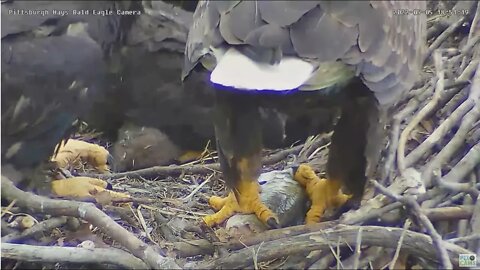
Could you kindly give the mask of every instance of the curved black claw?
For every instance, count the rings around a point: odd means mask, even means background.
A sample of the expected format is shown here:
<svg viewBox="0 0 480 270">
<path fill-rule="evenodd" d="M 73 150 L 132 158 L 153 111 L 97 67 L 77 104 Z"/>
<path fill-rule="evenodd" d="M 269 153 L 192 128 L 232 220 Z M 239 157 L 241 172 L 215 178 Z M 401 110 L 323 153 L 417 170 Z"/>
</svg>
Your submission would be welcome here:
<svg viewBox="0 0 480 270">
<path fill-rule="evenodd" d="M 107 183 L 106 189 L 109 190 L 113 190 L 113 187 L 111 183 Z"/>
<path fill-rule="evenodd" d="M 270 229 L 277 229 L 281 228 L 280 224 L 278 222 L 275 218 L 269 218 L 267 221 L 267 225 L 268 225 Z"/>
<path fill-rule="evenodd" d="M 295 175 L 300 165 L 294 165 L 290 168 L 292 168 L 292 172 L 294 176 Z"/>
</svg>

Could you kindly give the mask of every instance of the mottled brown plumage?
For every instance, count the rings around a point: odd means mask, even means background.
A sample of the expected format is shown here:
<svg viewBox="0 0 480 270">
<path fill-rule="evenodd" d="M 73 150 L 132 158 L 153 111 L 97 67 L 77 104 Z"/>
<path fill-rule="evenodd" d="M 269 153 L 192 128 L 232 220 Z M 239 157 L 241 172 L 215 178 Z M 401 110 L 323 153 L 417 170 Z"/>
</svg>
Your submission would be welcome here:
<svg viewBox="0 0 480 270">
<path fill-rule="evenodd" d="M 105 85 L 105 77 L 108 71 L 108 61 L 115 47 L 121 43 L 123 31 L 127 24 L 121 16 L 117 16 L 116 9 L 127 7 L 130 2 L 96 1 L 10 1 L 1 3 L 2 21 L 2 83 L 2 166 L 11 166 L 17 170 L 30 174 L 28 180 L 35 184 L 34 178 L 43 178 L 41 172 L 31 175 L 31 171 L 50 158 L 56 146 L 62 139 L 66 139 L 75 129 L 71 127 L 75 120 L 89 111 L 92 101 L 102 97 Z M 93 15 L 92 10 L 112 10 L 112 16 Z M 89 15 L 75 15 L 73 11 L 91 10 Z M 19 12 L 38 12 L 30 15 L 19 14 Z"/>
<path fill-rule="evenodd" d="M 123 126 L 118 132 L 118 139 L 113 145 L 112 151 L 113 163 L 113 169 L 118 172 L 135 170 L 155 166 L 167 165 L 176 160 L 181 155 L 181 150 L 172 142 L 168 136 L 156 128 L 146 127 L 140 127 L 129 124 Z"/>
<path fill-rule="evenodd" d="M 186 49 L 186 58 L 185 75 L 206 55 L 211 54 L 209 47 L 221 47 L 233 45 L 246 45 L 258 50 L 258 54 L 265 54 L 279 48 L 283 54 L 269 53 L 273 57 L 280 57 L 284 55 L 292 55 L 318 62 L 327 62 L 339 60 L 348 65 L 352 65 L 364 82 L 376 95 L 381 104 L 394 102 L 399 96 L 413 85 L 420 66 L 421 57 L 425 51 L 424 43 L 426 22 L 424 15 L 395 15 L 395 10 L 403 9 L 410 10 L 426 10 L 426 1 L 341 1 L 200 1 L 195 14 Z"/>
</svg>

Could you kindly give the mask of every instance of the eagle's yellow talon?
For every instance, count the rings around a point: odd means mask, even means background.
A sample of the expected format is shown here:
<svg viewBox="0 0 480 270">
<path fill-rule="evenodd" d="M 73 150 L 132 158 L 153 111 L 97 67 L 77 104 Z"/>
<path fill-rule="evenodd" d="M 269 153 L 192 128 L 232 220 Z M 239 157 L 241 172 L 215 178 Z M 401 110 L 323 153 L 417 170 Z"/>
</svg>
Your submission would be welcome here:
<svg viewBox="0 0 480 270">
<path fill-rule="evenodd" d="M 108 183 L 100 179 L 93 178 L 87 177 L 76 177 L 72 178 L 52 181 L 51 184 L 52 189 L 52 193 L 58 196 L 80 198 L 85 198 L 92 197 L 96 194 L 100 192 L 105 191 L 109 192 L 113 198 L 125 198 L 129 197 L 129 195 L 122 193 L 112 191 L 107 189 Z"/>
<path fill-rule="evenodd" d="M 218 212 L 212 215 L 207 216 L 203 218 L 204 222 L 210 227 L 223 223 L 227 219 L 232 216 L 236 213 L 239 207 L 237 202 L 232 192 L 227 197 L 223 198 L 215 196 L 211 197 L 208 203 Z"/>
<path fill-rule="evenodd" d="M 259 189 L 258 182 L 249 180 L 241 181 L 240 182 L 236 189 L 238 193 L 238 200 L 234 193 L 235 192 L 230 192 L 228 196 L 224 198 L 214 196 L 209 199 L 210 206 L 219 212 L 212 215 L 207 216 L 203 218 L 204 222 L 211 227 L 222 223 L 236 213 L 247 214 L 255 214 L 259 219 L 262 222 L 269 225 L 276 222 L 278 225 L 278 220 L 275 214 L 262 203 L 259 196 Z"/>
<path fill-rule="evenodd" d="M 312 168 L 307 165 L 302 164 L 298 168 L 293 178 L 305 188 L 312 205 L 306 216 L 306 224 L 318 223 L 323 215 L 326 209 L 335 208 L 339 207 L 346 203 L 352 196 L 341 193 L 341 185 L 340 181 L 334 180 L 320 179 L 315 173 Z"/>
<path fill-rule="evenodd" d="M 206 151 L 197 151 L 191 150 L 193 151 L 188 151 L 184 152 L 181 156 L 177 158 L 177 161 L 181 163 L 185 163 L 201 159 L 207 155 Z"/>
<path fill-rule="evenodd" d="M 319 222 L 325 210 L 325 205 L 321 205 L 317 204 L 315 206 L 312 202 L 312 205 L 308 212 L 307 213 L 305 220 L 305 223 L 308 224 L 314 224 Z"/>
<path fill-rule="evenodd" d="M 334 198 L 332 203 L 335 208 L 337 208 L 343 205 L 350 199 L 354 196 L 352 195 L 350 195 L 344 194 L 340 192 L 337 197 Z"/>
<path fill-rule="evenodd" d="M 216 211 L 218 211 L 222 208 L 223 208 L 230 196 L 229 194 L 229 196 L 222 198 L 223 197 L 214 196 L 210 197 L 209 201 L 209 205 Z"/>
<path fill-rule="evenodd" d="M 78 140 L 70 139 L 67 143 L 63 145 L 59 145 L 59 149 L 57 154 L 51 158 L 51 161 L 55 162 L 59 168 L 66 168 L 69 166 L 73 166 L 75 167 L 82 163 L 85 163 L 93 167 L 97 172 L 102 173 L 107 173 L 111 170 L 107 164 L 109 153 L 105 148 L 99 145 L 86 142 Z"/>
</svg>

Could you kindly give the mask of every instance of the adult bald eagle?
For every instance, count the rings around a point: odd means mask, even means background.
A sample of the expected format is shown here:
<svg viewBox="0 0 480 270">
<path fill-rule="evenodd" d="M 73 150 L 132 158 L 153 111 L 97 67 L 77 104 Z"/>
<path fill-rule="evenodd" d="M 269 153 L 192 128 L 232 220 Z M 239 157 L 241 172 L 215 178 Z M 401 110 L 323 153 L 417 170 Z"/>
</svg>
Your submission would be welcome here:
<svg viewBox="0 0 480 270">
<path fill-rule="evenodd" d="M 107 59 L 114 46 L 121 38 L 122 19 L 114 13 L 110 16 L 92 15 L 92 10 L 114 10 L 119 4 L 118 2 L 102 1 L 9 1 L 1 5 L 2 19 L 2 67 L 1 74 L 2 98 L 1 141 L 2 169 L 9 165 L 15 170 L 3 170 L 2 174 L 8 171 L 19 171 L 31 177 L 34 170 L 51 156 L 57 144 L 71 133 L 74 121 L 88 111 L 93 99 L 98 98 L 104 87 L 104 81 L 107 70 Z M 88 10 L 89 14 L 81 15 L 73 13 Z"/>
<path fill-rule="evenodd" d="M 143 1 L 142 6 L 147 11 L 136 17 L 126 36 L 126 41 L 121 50 L 120 67 L 111 77 L 106 94 L 109 98 L 95 102 L 93 110 L 84 118 L 88 124 L 105 135 L 117 145 L 117 150 L 122 149 L 120 156 L 113 156 L 120 163 L 131 159 L 135 160 L 130 168 L 142 168 L 146 166 L 169 164 L 172 156 L 185 153 L 192 154 L 191 150 L 202 153 L 208 141 L 215 145 L 214 127 L 211 118 L 213 114 L 215 91 L 211 89 L 209 80 L 200 74 L 192 74 L 184 85 L 179 77 L 184 61 L 184 49 L 187 38 L 187 32 L 194 14 L 175 7 L 173 11 L 171 6 L 161 1 Z M 309 117 L 314 112 L 305 109 L 295 115 L 282 113 L 274 108 L 260 108 L 263 138 L 266 148 L 277 148 L 286 146 L 309 136 L 304 130 L 319 130 L 324 128 L 318 118 L 312 124 Z M 162 16 L 162 10 L 169 10 L 175 13 L 176 20 L 185 24 L 173 24 Z M 194 2 L 168 1 L 189 9 Z M 138 133 L 135 126 L 146 127 L 145 132 Z M 322 117 L 329 120 L 333 113 L 322 113 Z M 171 150 L 175 147 L 177 151 L 161 151 L 165 148 Z M 122 134 L 130 134 L 127 141 Z M 119 163 L 118 168 L 126 168 Z M 151 145 L 146 151 L 142 148 Z M 164 135 L 158 136 L 160 130 Z M 297 128 L 300 123 L 302 128 Z M 142 136 L 130 136 L 142 134 Z"/>
<path fill-rule="evenodd" d="M 216 89 L 216 117 L 214 121 L 219 156 L 226 183 L 233 191 L 225 198 L 212 197 L 209 204 L 219 212 L 203 219 L 210 226 L 220 223 L 235 213 L 255 213 L 260 220 L 272 227 L 279 226 L 275 214 L 260 202 L 257 179 L 261 166 L 260 154 L 262 146 L 258 107 L 262 104 L 295 99 L 307 95 L 328 97 L 333 93 L 339 93 L 342 114 L 334 129 L 327 167 L 328 184 L 319 186 L 307 186 L 307 192 L 321 194 L 313 203 L 306 222 L 314 222 L 319 220 L 325 208 L 335 204 L 339 190 L 343 187 L 356 198 L 362 196 L 366 178 L 372 175 L 378 162 L 383 134 L 385 111 L 393 104 L 412 86 L 419 72 L 425 43 L 426 17 L 421 11 L 426 9 L 426 1 L 201 1 L 197 6 L 186 46 L 183 79 L 199 63 L 211 71 L 210 79 Z M 303 177 L 309 177 L 308 169 Z"/>
</svg>

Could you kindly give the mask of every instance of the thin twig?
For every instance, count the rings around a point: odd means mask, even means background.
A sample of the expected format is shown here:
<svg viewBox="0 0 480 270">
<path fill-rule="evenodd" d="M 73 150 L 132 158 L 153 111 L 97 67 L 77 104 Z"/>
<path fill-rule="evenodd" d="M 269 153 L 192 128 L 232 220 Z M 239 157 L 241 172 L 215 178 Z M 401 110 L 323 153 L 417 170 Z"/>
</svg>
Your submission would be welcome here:
<svg viewBox="0 0 480 270">
<path fill-rule="evenodd" d="M 471 219 L 470 222 L 470 226 L 472 229 L 472 233 L 477 236 L 480 235 L 480 197 L 479 195 L 476 199 L 476 203 L 473 210 L 473 214 Z M 476 252 L 478 254 L 480 251 L 480 240 L 477 239 L 476 241 L 469 244 L 468 247 L 472 250 Z"/>
<path fill-rule="evenodd" d="M 442 188 L 445 189 L 452 191 L 459 192 L 463 192 L 468 193 L 475 198 L 479 196 L 479 192 L 476 188 L 474 183 L 465 183 L 449 182 L 445 181 L 442 177 L 438 175 L 440 173 L 438 172 L 439 173 L 434 173 L 435 175 L 434 180 L 435 178 L 435 183 Z"/>
<path fill-rule="evenodd" d="M 16 202 L 16 200 L 11 201 L 4 209 L 3 207 L 0 218 L 4 216 L 6 213 L 10 212 L 11 209 L 15 206 Z"/>
<path fill-rule="evenodd" d="M 459 200 L 465 196 L 465 193 L 463 192 L 459 192 L 461 193 L 454 194 L 450 194 L 448 198 L 445 200 L 441 202 L 436 206 L 438 207 L 444 207 L 452 205 L 455 201 Z M 478 183 L 474 186 L 478 189 L 480 189 L 480 183 Z"/>
<path fill-rule="evenodd" d="M 446 240 L 447 242 L 456 243 L 463 242 L 467 242 L 475 240 L 480 240 L 480 234 L 476 233 L 478 234 L 473 234 L 468 236 L 455 238 L 450 239 Z"/>
<path fill-rule="evenodd" d="M 359 269 L 359 264 L 361 253 L 362 234 L 362 228 L 360 228 L 357 235 L 356 244 L 355 250 L 354 257 L 353 269 Z"/>
<path fill-rule="evenodd" d="M 465 219 L 459 219 L 457 225 L 457 237 L 463 237 L 467 235 L 469 230 L 468 228 L 469 224 L 469 220 Z M 473 200 L 471 196 L 467 194 L 464 198 L 463 202 L 463 206 L 465 207 L 472 206 L 473 202 Z"/>
<path fill-rule="evenodd" d="M 384 173 L 383 177 L 385 177 L 390 180 L 392 169 L 394 163 L 397 150 L 399 144 L 400 130 L 400 126 L 402 122 L 406 117 L 414 112 L 418 107 L 420 101 L 414 99 L 413 104 L 409 103 L 407 106 L 394 116 L 393 126 L 390 138 L 389 152 L 386 161 L 384 165 Z"/>
<path fill-rule="evenodd" d="M 343 264 L 340 258 L 340 238 L 341 237 L 337 238 L 336 250 L 334 253 L 331 246 L 330 245 L 330 249 L 332 250 L 332 254 L 333 253 L 337 263 L 336 262 L 337 270 L 339 270 L 341 266 L 343 269 Z"/>
<path fill-rule="evenodd" d="M 254 265 L 256 270 L 259 270 L 260 269 L 258 265 L 258 255 L 263 243 L 262 241 L 258 247 L 256 251 L 254 250 L 256 249 L 252 249 L 252 251 L 254 254 Z"/>
<path fill-rule="evenodd" d="M 303 163 L 309 161 L 309 159 L 312 155 L 312 153 L 316 151 L 319 148 L 325 148 L 328 143 L 328 139 L 332 136 L 332 132 L 329 133 L 315 136 L 310 140 L 306 139 L 308 140 L 302 145 L 300 145 L 301 149 L 298 155 L 298 163 Z"/>
<path fill-rule="evenodd" d="M 395 269 L 395 266 L 398 259 L 403 242 L 405 235 L 411 224 L 411 221 L 407 219 L 404 224 L 403 228 L 404 232 L 402 233 L 398 242 L 398 244 L 394 254 L 394 256 L 392 260 L 389 265 L 390 270 L 391 269 Z"/>
<path fill-rule="evenodd" d="M 476 12 L 471 24 L 471 26 L 469 31 L 468 40 L 470 41 L 473 37 L 475 33 L 476 28 L 478 28 L 478 23 L 480 23 L 480 1 L 478 4 L 477 2 Z"/>
<path fill-rule="evenodd" d="M 444 244 L 444 242 L 441 237 L 436 230 L 430 220 L 426 217 L 417 201 L 410 196 L 401 196 L 394 194 L 380 184 L 374 180 L 369 181 L 381 192 L 385 195 L 397 201 L 401 202 L 409 208 L 412 212 L 411 214 L 420 221 L 427 231 L 431 238 L 435 246 L 444 269 L 453 269 L 453 267 Z"/>
<path fill-rule="evenodd" d="M 203 186 L 210 181 L 210 179 L 215 175 L 213 174 L 212 174 L 209 176 L 188 195 L 181 200 L 185 201 L 189 201 Z"/>
<path fill-rule="evenodd" d="M 480 3 L 477 3 L 476 12 L 471 24 L 468 37 L 467 40 L 468 40 L 467 44 L 472 43 L 472 44 L 476 43 L 471 41 L 473 40 L 471 39 L 476 38 L 478 42 L 478 39 L 480 39 L 480 35 L 475 35 L 475 31 L 477 30 L 479 21 L 480 19 Z M 462 67 L 466 66 L 467 56 L 464 56 L 462 60 L 461 68 Z"/>
<path fill-rule="evenodd" d="M 151 236 L 144 217 L 141 211 L 142 205 L 141 205 L 136 209 L 137 215 L 136 214 L 137 220 L 141 226 L 145 234 L 149 240 L 153 243 L 158 244 Z"/>
</svg>

